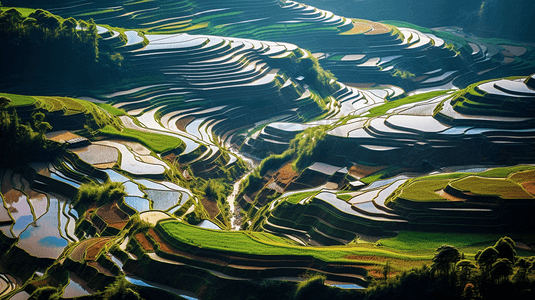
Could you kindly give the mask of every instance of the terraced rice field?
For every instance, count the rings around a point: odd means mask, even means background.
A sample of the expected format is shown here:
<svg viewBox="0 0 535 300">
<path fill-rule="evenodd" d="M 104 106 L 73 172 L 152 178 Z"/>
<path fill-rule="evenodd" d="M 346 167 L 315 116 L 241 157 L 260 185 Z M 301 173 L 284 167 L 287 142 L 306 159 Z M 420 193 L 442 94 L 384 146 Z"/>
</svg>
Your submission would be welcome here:
<svg viewBox="0 0 535 300">
<path fill-rule="evenodd" d="M 270 264 L 283 266 L 293 260 L 308 260 L 312 257 L 326 262 L 359 265 L 359 267 L 372 266 L 378 261 L 371 262 L 365 258 L 374 255 L 379 256 L 379 264 L 381 259 L 392 259 L 400 263 L 413 261 L 417 264 L 419 260 L 425 260 L 429 257 L 416 255 L 407 256 L 388 251 L 371 249 L 364 247 L 313 247 L 289 246 L 287 242 L 282 243 L 274 236 L 263 233 L 254 233 L 246 234 L 238 232 L 220 232 L 186 225 L 172 221 L 165 221 L 160 224 L 163 236 L 174 246 L 163 251 L 172 253 L 178 249 L 182 249 L 183 245 L 189 245 L 195 247 L 201 246 L 208 250 L 222 251 L 222 255 L 249 257 L 245 260 L 251 260 L 250 264 L 256 265 L 255 260 L 261 263 L 266 257 L 280 257 Z M 233 243 L 224 243 L 232 239 Z"/>
<path fill-rule="evenodd" d="M 451 243 L 472 258 L 476 245 L 491 245 L 504 232 L 519 232 L 534 210 L 535 174 L 531 165 L 533 156 L 535 80 L 532 61 L 535 53 L 531 47 L 489 43 L 453 29 L 432 30 L 406 23 L 376 22 L 348 18 L 294 1 L 111 1 L 96 8 L 91 1 L 81 0 L 70 4 L 38 3 L 59 16 L 96 20 L 100 45 L 122 54 L 124 73 L 135 74 L 125 85 L 105 87 L 89 93 L 95 104 L 68 97 L 7 95 L 24 123 L 30 121 L 35 110 L 45 111 L 55 131 L 46 137 L 63 142 L 79 136 L 65 130 L 91 138 L 86 146 L 68 148 L 71 153 L 52 162 L 30 164 L 23 174 L 0 168 L 2 204 L 0 208 L 1 247 L 10 242 L 43 265 L 59 258 L 70 274 L 62 296 L 66 298 L 89 295 L 106 287 L 88 288 L 97 281 L 106 282 L 124 272 L 128 281 L 138 286 L 162 287 L 174 293 L 204 295 L 209 283 L 219 287 L 234 281 L 260 279 L 292 281 L 308 271 L 325 274 L 330 282 L 367 286 L 367 274 L 379 278 L 388 261 L 395 269 L 392 274 L 431 262 L 436 247 Z M 221 230 L 227 218 L 225 206 L 200 189 L 207 180 L 219 178 L 228 185 L 246 169 L 244 160 L 260 161 L 272 154 L 282 154 L 285 162 L 266 167 L 260 178 L 240 181 L 259 185 L 253 192 L 235 182 L 230 212 L 243 203 L 244 231 Z M 107 203 L 78 203 L 75 210 L 76 193 L 82 184 L 109 184 L 108 180 L 120 184 L 116 194 L 127 194 Z M 304 154 L 293 146 L 314 130 L 325 132 Z M 0 297 L 17 288 L 9 274 L 0 274 Z M 172 279 L 154 276 L 153 270 L 177 274 Z M 291 167 L 299 155 L 305 162 L 303 168 Z M 449 173 L 466 167 L 466 172 Z M 92 119 L 94 128 L 85 127 Z M 176 287 L 191 289 L 185 293 Z M 52 94 L 44 88 L 42 95 Z"/>
</svg>

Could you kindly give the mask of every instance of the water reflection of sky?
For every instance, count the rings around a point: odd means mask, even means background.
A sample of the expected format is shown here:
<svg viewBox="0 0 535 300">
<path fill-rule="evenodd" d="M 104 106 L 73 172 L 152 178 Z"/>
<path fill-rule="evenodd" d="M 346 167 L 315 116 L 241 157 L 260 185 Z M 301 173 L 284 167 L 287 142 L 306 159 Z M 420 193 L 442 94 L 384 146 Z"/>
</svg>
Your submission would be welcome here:
<svg viewBox="0 0 535 300">
<path fill-rule="evenodd" d="M 60 224 L 59 219 L 59 207 L 64 204 L 54 197 L 50 197 L 49 209 L 47 213 L 30 225 L 20 235 L 17 246 L 32 255 L 37 257 L 57 259 L 62 252 L 64 248 L 69 243 L 60 234 L 59 228 L 64 225 Z"/>
</svg>

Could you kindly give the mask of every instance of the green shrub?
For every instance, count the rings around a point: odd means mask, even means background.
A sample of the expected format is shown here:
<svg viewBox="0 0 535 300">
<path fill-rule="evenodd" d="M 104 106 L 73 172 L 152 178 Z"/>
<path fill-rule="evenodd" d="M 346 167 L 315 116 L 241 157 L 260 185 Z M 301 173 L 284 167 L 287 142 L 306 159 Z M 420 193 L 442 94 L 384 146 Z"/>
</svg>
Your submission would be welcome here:
<svg viewBox="0 0 535 300">
<path fill-rule="evenodd" d="M 208 197 L 212 198 L 218 201 L 224 201 L 229 191 L 229 186 L 225 184 L 222 180 L 212 179 L 210 179 L 202 186 L 202 190 L 205 196 Z"/>
<path fill-rule="evenodd" d="M 94 183 L 85 183 L 81 185 L 76 196 L 73 200 L 73 205 L 76 206 L 82 204 L 87 206 L 94 203 L 100 206 L 104 205 L 113 201 L 118 201 L 122 199 L 126 196 L 125 188 L 123 184 L 119 182 L 113 182 L 109 181 L 101 185 L 98 185 Z"/>
<path fill-rule="evenodd" d="M 37 289 L 32 293 L 28 299 L 31 300 L 51 300 L 60 299 L 61 297 L 61 290 L 55 287 L 49 286 L 44 286 L 46 287 L 41 287 Z"/>
<path fill-rule="evenodd" d="M 142 299 L 137 292 L 134 290 L 135 286 L 127 281 L 123 276 L 119 276 L 115 282 L 107 286 L 103 294 L 103 299 L 110 300 L 135 300 Z"/>
</svg>

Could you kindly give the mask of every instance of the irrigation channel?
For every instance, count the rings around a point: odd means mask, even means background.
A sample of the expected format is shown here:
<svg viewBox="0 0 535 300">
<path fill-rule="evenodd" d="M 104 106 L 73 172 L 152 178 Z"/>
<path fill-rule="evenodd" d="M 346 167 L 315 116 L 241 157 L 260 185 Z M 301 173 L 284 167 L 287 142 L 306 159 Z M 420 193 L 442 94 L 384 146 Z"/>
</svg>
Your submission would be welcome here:
<svg viewBox="0 0 535 300">
<path fill-rule="evenodd" d="M 245 156 L 238 151 L 232 148 L 228 148 L 232 153 L 239 157 L 246 162 L 250 170 L 240 178 L 233 184 L 233 189 L 230 195 L 226 199 L 229 205 L 230 218 L 231 226 L 231 230 L 240 230 L 241 226 L 241 218 L 238 218 L 240 210 L 236 211 L 235 201 L 237 196 L 239 192 L 241 182 L 250 174 L 254 171 L 255 167 L 260 163 L 254 159 Z"/>
</svg>

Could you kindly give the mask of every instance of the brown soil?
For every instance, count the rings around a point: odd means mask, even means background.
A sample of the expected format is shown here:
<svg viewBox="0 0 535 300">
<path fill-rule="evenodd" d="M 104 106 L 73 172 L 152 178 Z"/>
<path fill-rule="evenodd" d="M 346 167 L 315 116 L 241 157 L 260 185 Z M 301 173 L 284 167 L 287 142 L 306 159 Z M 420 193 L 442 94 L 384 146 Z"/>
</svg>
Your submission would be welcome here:
<svg viewBox="0 0 535 300">
<path fill-rule="evenodd" d="M 462 198 L 454 196 L 449 194 L 443 190 L 438 190 L 440 191 L 436 191 L 435 193 L 446 199 L 450 201 L 466 201 L 467 199 Z"/>
<path fill-rule="evenodd" d="M 348 35 L 359 34 L 367 32 L 371 30 L 372 30 L 372 26 L 365 22 L 358 22 L 358 21 L 353 23 L 353 27 L 351 30 L 341 33 L 344 35 Z"/>
<path fill-rule="evenodd" d="M 111 238 L 107 237 L 109 238 L 99 238 L 99 240 L 98 241 L 87 248 L 85 258 L 86 260 L 95 261 L 97 258 L 98 253 L 99 253 L 104 246 L 109 242 Z"/>
<path fill-rule="evenodd" d="M 229 265 L 225 262 L 220 260 L 204 257 L 197 256 L 177 249 L 171 245 L 167 243 L 167 241 L 160 237 L 160 235 L 151 227 L 148 232 L 151 236 L 159 245 L 160 250 L 164 252 L 177 255 L 186 257 L 186 258 L 195 260 L 208 262 L 214 264 L 224 266 Z"/>
<path fill-rule="evenodd" d="M 412 79 L 412 80 L 416 82 L 420 82 L 428 78 L 430 76 L 418 76 L 420 77 L 416 77 Z"/>
<path fill-rule="evenodd" d="M 275 174 L 276 178 L 276 181 L 284 185 L 288 184 L 300 175 L 291 168 L 291 163 L 287 163 L 279 169 L 277 173 Z"/>
<path fill-rule="evenodd" d="M 128 221 L 124 221 L 122 222 L 112 223 L 108 224 L 108 227 L 114 228 L 120 230 L 125 229 L 123 228 L 127 225 Z"/>
<path fill-rule="evenodd" d="M 213 200 L 206 197 L 205 197 L 201 199 L 202 204 L 212 219 L 216 217 L 220 212 L 220 211 L 217 205 L 216 201 Z"/>
<path fill-rule="evenodd" d="M 529 181 L 521 184 L 524 189 L 529 193 L 533 195 L 535 195 L 535 181 Z"/>
<path fill-rule="evenodd" d="M 370 256 L 351 255 L 348 255 L 343 258 L 353 260 L 369 261 L 380 262 L 386 262 L 388 259 L 386 257 Z"/>
<path fill-rule="evenodd" d="M 114 165 L 115 167 L 116 162 L 113 162 L 111 163 L 98 164 L 92 165 L 96 168 L 101 169 L 111 169 Z"/>
<path fill-rule="evenodd" d="M 50 171 L 46 165 L 45 163 L 34 163 L 33 166 L 34 169 L 40 174 L 44 176 L 50 177 L 51 175 Z"/>
<path fill-rule="evenodd" d="M 2 191 L 3 196 L 4 194 L 4 199 L 7 205 L 8 203 L 10 207 L 10 209 L 12 204 L 14 203 L 18 203 L 20 198 L 22 197 L 26 198 L 26 197 L 21 191 L 13 190 L 15 189 L 11 189 L 6 192 Z M 15 209 L 14 207 L 11 209 Z"/>
<path fill-rule="evenodd" d="M 154 248 L 150 241 L 147 238 L 144 233 L 139 233 L 134 236 L 134 237 L 141 246 L 144 251 L 147 252 L 154 252 Z"/>
<path fill-rule="evenodd" d="M 509 57 L 505 57 L 503 61 L 504 64 L 509 64 L 515 62 L 515 61 L 514 59 Z"/>
<path fill-rule="evenodd" d="M 387 26 L 383 24 L 375 22 L 370 22 L 370 24 L 373 28 L 373 30 L 371 31 L 366 32 L 365 35 L 372 35 L 379 34 L 383 34 L 391 32 L 391 29 Z"/>
<path fill-rule="evenodd" d="M 505 50 L 501 51 L 501 52 L 504 57 L 508 57 L 511 58 L 515 56 L 514 54 L 506 50 Z"/>
<path fill-rule="evenodd" d="M 38 192 L 34 190 L 30 190 L 29 193 L 30 200 L 31 199 L 37 199 L 35 198 L 44 199 L 42 198 L 46 199 L 46 195 L 42 193 Z"/>
<path fill-rule="evenodd" d="M 367 270 L 369 275 L 375 278 L 382 278 L 383 276 L 382 272 L 383 268 L 382 266 L 363 266 L 361 267 Z M 389 273 L 390 276 L 393 273 Z"/>
<path fill-rule="evenodd" d="M 53 132 L 46 134 L 46 137 L 49 139 L 57 142 L 68 141 L 68 140 L 80 137 L 80 136 L 73 133 L 69 131 L 65 131 L 63 130 L 61 131 Z"/>
<path fill-rule="evenodd" d="M 83 241 L 78 245 L 76 247 L 71 253 L 69 256 L 72 260 L 79 262 L 82 262 L 85 258 L 87 249 L 94 244 L 100 241 L 103 238 L 92 238 Z"/>
<path fill-rule="evenodd" d="M 510 177 L 508 178 L 517 183 L 520 183 L 530 181 L 530 182 L 535 180 L 535 170 L 527 170 L 529 171 L 518 172 L 510 176 Z"/>
<path fill-rule="evenodd" d="M 349 174 L 357 178 L 362 178 L 367 176 L 373 173 L 377 172 L 386 168 L 385 166 L 369 166 L 356 164 L 349 169 Z"/>
<path fill-rule="evenodd" d="M 91 261 L 93 262 L 90 262 L 86 265 L 93 267 L 99 271 L 97 272 L 110 276 L 117 276 L 110 271 L 104 267 L 99 263 L 95 261 Z"/>
<path fill-rule="evenodd" d="M 176 123 L 177 128 L 182 131 L 186 132 L 186 127 L 189 123 L 195 119 L 195 117 L 191 116 L 187 116 L 189 117 L 184 117 L 177 120 Z"/>
<path fill-rule="evenodd" d="M 116 205 L 116 203 L 111 203 L 101 207 L 97 210 L 97 215 L 101 217 L 107 224 L 116 223 L 127 221 L 129 220 L 129 216 Z"/>
<path fill-rule="evenodd" d="M 174 153 L 170 153 L 164 156 L 162 156 L 163 159 L 168 161 L 171 162 L 175 162 L 173 161 L 177 160 L 178 156 Z M 177 165 L 178 167 L 178 164 Z"/>
<path fill-rule="evenodd" d="M 498 45 L 506 49 L 507 51 L 508 52 L 515 56 L 520 56 L 526 53 L 528 48 L 520 46 L 502 45 Z"/>
</svg>

